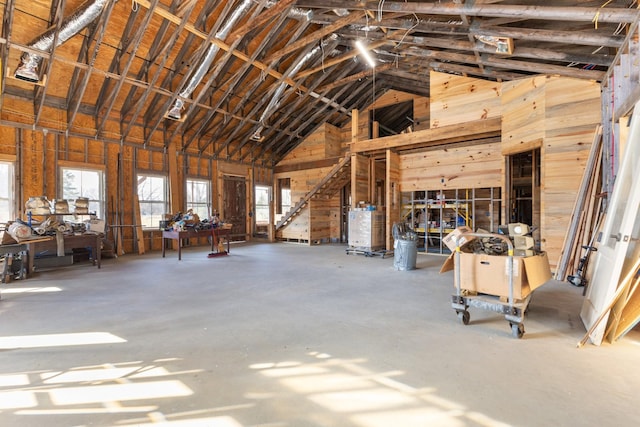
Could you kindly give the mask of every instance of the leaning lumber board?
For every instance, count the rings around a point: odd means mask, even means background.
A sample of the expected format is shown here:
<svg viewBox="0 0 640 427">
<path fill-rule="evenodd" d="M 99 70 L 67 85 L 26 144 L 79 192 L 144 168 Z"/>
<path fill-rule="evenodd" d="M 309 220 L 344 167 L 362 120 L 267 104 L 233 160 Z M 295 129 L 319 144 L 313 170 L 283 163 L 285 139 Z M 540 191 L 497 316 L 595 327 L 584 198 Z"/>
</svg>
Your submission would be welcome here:
<svg viewBox="0 0 640 427">
<path fill-rule="evenodd" d="M 596 130 L 586 166 L 576 199 L 572 213 L 570 224 L 567 230 L 559 262 L 557 264 L 555 280 L 565 281 L 566 271 L 569 260 L 571 247 L 573 246 L 576 237 L 575 233 L 578 227 L 580 215 L 584 207 L 585 199 L 587 195 L 586 193 L 589 182 L 592 178 L 597 159 L 599 158 L 598 152 L 602 149 L 602 126 L 598 125 Z"/>
<path fill-rule="evenodd" d="M 635 304 L 637 309 L 638 300 L 633 300 L 635 292 L 640 282 L 640 277 L 635 277 L 633 284 L 624 297 L 619 298 L 618 302 L 611 308 L 611 316 L 609 317 L 607 330 L 605 332 L 604 336 L 611 342 L 615 341 L 631 324 L 635 324 L 639 320 L 636 315 L 632 318 L 626 317 L 624 323 L 622 322 L 625 311 L 627 307 L 632 300 Z"/>
<path fill-rule="evenodd" d="M 577 347 L 579 348 L 583 346 L 589 338 L 592 333 L 597 329 L 600 323 L 609 313 L 612 308 L 617 302 L 621 295 L 627 291 L 627 289 L 631 284 L 632 279 L 637 275 L 640 268 L 640 258 L 638 258 L 627 274 L 619 283 L 616 291 L 609 302 L 604 308 L 581 340 L 578 342 Z"/>
<path fill-rule="evenodd" d="M 134 211 L 136 223 L 135 230 L 138 249 L 138 254 L 145 254 L 145 247 L 141 216 L 140 206 L 139 199 L 137 192 L 134 196 Z"/>
</svg>

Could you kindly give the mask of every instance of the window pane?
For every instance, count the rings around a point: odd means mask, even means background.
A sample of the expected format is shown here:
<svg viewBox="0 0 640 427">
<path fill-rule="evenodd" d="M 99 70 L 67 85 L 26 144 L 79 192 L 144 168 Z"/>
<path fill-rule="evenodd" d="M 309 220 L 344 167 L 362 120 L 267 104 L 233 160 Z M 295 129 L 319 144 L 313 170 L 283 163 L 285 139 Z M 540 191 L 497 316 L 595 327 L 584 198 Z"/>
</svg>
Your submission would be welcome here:
<svg viewBox="0 0 640 427">
<path fill-rule="evenodd" d="M 269 212 L 268 208 L 260 207 L 256 207 L 256 222 L 259 223 L 268 223 L 269 221 Z"/>
<path fill-rule="evenodd" d="M 89 199 L 89 212 L 95 212 L 100 218 L 104 217 L 104 206 L 105 206 L 103 185 L 104 175 L 102 171 L 89 169 L 61 168 L 62 182 L 62 190 L 61 199 L 69 200 L 72 204 L 78 197 L 84 197 Z M 69 209 L 74 209 L 71 205 Z"/>
<path fill-rule="evenodd" d="M 256 206 L 255 207 L 256 223 L 269 223 L 269 201 L 270 187 L 260 186 L 256 186 L 255 189 Z"/>
<path fill-rule="evenodd" d="M 195 180 L 191 179 L 186 181 L 187 192 L 186 196 L 187 202 L 187 210 L 191 209 L 195 213 L 199 216 L 201 220 L 209 217 L 210 197 L 210 182 L 205 180 Z"/>
<path fill-rule="evenodd" d="M 142 225 L 145 227 L 158 228 L 160 221 L 164 219 L 167 209 L 166 190 L 166 178 L 161 176 L 143 175 L 138 175 L 138 196 L 139 200 Z"/>
<path fill-rule="evenodd" d="M 289 189 L 282 189 L 281 194 L 281 198 L 282 202 L 281 204 L 282 210 L 283 212 L 288 210 L 291 206 L 291 190 Z"/>
<path fill-rule="evenodd" d="M 14 207 L 14 180 L 13 163 L 7 162 L 0 162 L 0 223 L 13 220 L 15 219 Z"/>
</svg>

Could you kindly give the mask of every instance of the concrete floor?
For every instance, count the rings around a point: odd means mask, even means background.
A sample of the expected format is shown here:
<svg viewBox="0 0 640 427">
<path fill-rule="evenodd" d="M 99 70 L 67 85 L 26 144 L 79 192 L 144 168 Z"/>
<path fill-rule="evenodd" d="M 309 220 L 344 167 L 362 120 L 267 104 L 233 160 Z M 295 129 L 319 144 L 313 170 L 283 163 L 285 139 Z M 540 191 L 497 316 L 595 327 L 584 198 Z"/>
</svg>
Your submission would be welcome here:
<svg viewBox="0 0 640 427">
<path fill-rule="evenodd" d="M 344 246 L 253 243 L 233 245 L 229 256 L 209 259 L 207 247 L 185 249 L 182 261 L 170 250 L 164 260 L 158 252 L 104 260 L 101 270 L 86 264 L 39 272 L 31 278 L 2 285 L 0 307 L 0 426 L 131 426 L 282 427 L 547 426 L 640 426 L 640 410 L 636 402 L 640 391 L 640 332 L 633 331 L 614 345 L 575 347 L 585 331 L 579 316 L 583 289 L 552 281 L 535 292 L 525 324 L 526 332 L 522 340 L 514 339 L 503 316 L 472 308 L 470 325 L 461 325 L 450 305 L 453 283 L 452 273 L 437 274 L 444 257 L 419 254 L 416 271 L 395 271 L 392 258 L 346 255 Z"/>
</svg>

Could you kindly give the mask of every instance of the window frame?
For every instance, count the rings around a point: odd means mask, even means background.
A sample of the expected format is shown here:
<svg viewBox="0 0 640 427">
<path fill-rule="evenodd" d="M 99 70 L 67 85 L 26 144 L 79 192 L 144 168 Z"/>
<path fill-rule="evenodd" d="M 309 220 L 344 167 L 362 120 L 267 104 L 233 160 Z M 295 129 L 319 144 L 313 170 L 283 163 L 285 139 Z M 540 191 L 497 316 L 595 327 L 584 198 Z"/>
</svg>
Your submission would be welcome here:
<svg viewBox="0 0 640 427">
<path fill-rule="evenodd" d="M 7 209 L 6 213 L 7 217 L 3 219 L 3 214 L 0 210 L 0 223 L 6 223 L 7 221 L 11 221 L 15 219 L 17 214 L 16 207 L 16 177 L 15 179 L 16 163 L 15 158 L 0 156 L 0 164 L 7 166 L 7 172 L 6 181 L 4 179 L 0 182 L 7 182 L 6 188 L 7 192 L 6 201 Z M 0 192 L 0 199 L 2 199 L 2 192 Z"/>
<path fill-rule="evenodd" d="M 212 203 L 211 180 L 205 178 L 195 177 L 187 177 L 185 180 L 185 202 L 186 210 L 193 209 L 194 213 L 198 214 L 201 220 L 206 219 L 210 217 L 212 213 Z M 189 198 L 193 195 L 190 189 L 190 183 L 201 183 L 206 185 L 207 189 L 206 203 L 190 201 Z M 202 214 L 195 207 L 205 208 L 206 213 Z"/>
<path fill-rule="evenodd" d="M 275 213 L 279 215 L 283 214 L 288 211 L 291 207 L 291 179 L 287 177 L 288 178 L 279 178 L 277 182 L 277 190 L 275 208 Z M 289 202 L 287 205 L 287 198 Z"/>
<path fill-rule="evenodd" d="M 141 221 L 141 225 L 143 229 L 158 229 L 160 225 L 160 221 L 164 220 L 166 215 L 170 210 L 169 205 L 168 188 L 169 182 L 166 174 L 147 171 L 138 171 L 136 174 L 136 192 L 140 209 Z M 162 195 L 162 200 L 148 200 L 141 197 L 140 193 L 141 177 L 161 179 L 163 184 Z M 151 222 L 145 223 L 145 218 L 150 215 L 145 215 L 143 207 L 147 205 L 154 206 L 161 206 L 162 214 L 153 213 L 154 209 L 151 209 L 152 212 L 150 216 Z M 154 218 L 160 216 L 155 226 L 153 223 Z"/>
<path fill-rule="evenodd" d="M 272 197 L 272 187 L 268 185 L 262 184 L 258 184 L 254 186 L 254 212 L 255 224 L 260 226 L 265 225 L 269 225 L 271 220 L 270 213 L 270 204 Z M 262 189 L 266 190 L 266 199 L 267 199 L 265 204 L 258 204 L 258 189 Z M 258 212 L 260 207 L 266 211 L 266 220 L 262 221 L 258 220 L 259 217 Z"/>
<path fill-rule="evenodd" d="M 77 171 L 84 172 L 97 173 L 98 175 L 99 186 L 98 191 L 99 194 L 97 199 L 89 197 L 89 213 L 95 213 L 97 218 L 104 219 L 106 218 L 107 209 L 106 176 L 105 169 L 103 166 L 95 165 L 91 165 L 83 163 L 65 162 L 61 161 L 58 165 L 59 180 L 59 184 L 57 193 L 60 199 L 72 201 L 73 202 L 76 198 L 70 196 L 65 194 L 65 188 L 64 184 L 65 176 L 65 170 Z M 81 189 L 79 197 L 88 197 Z M 98 209 L 91 209 L 92 204 L 94 207 L 97 203 Z M 71 214 L 73 212 L 70 207 Z"/>
</svg>

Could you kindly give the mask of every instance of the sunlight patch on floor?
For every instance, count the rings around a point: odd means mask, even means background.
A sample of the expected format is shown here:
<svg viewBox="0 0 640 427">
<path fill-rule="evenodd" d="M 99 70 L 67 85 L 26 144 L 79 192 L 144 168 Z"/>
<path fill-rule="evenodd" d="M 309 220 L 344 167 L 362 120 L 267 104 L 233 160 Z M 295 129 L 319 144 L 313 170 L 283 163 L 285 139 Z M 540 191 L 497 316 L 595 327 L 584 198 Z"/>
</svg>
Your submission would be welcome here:
<svg viewBox="0 0 640 427">
<path fill-rule="evenodd" d="M 395 425 L 406 427 L 461 427 L 472 424 L 482 426 L 501 427 L 506 425 L 483 414 L 473 411 L 456 402 L 438 395 L 437 389 L 429 387 L 416 388 L 397 380 L 406 373 L 402 371 L 375 372 L 365 367 L 366 360 L 342 360 L 320 352 L 310 352 L 306 355 L 313 358 L 307 363 L 299 363 L 289 368 L 279 366 L 278 362 L 266 362 L 249 366 L 264 377 L 269 378 L 320 407 L 337 414 L 342 414 L 350 424 L 363 427 L 385 427 Z"/>
<path fill-rule="evenodd" d="M 57 347 L 62 346 L 85 345 L 120 343 L 127 342 L 124 339 L 109 333 L 103 332 L 90 332 L 88 333 L 73 333 L 55 334 L 0 337 L 0 349 L 36 348 L 39 347 Z"/>
</svg>

